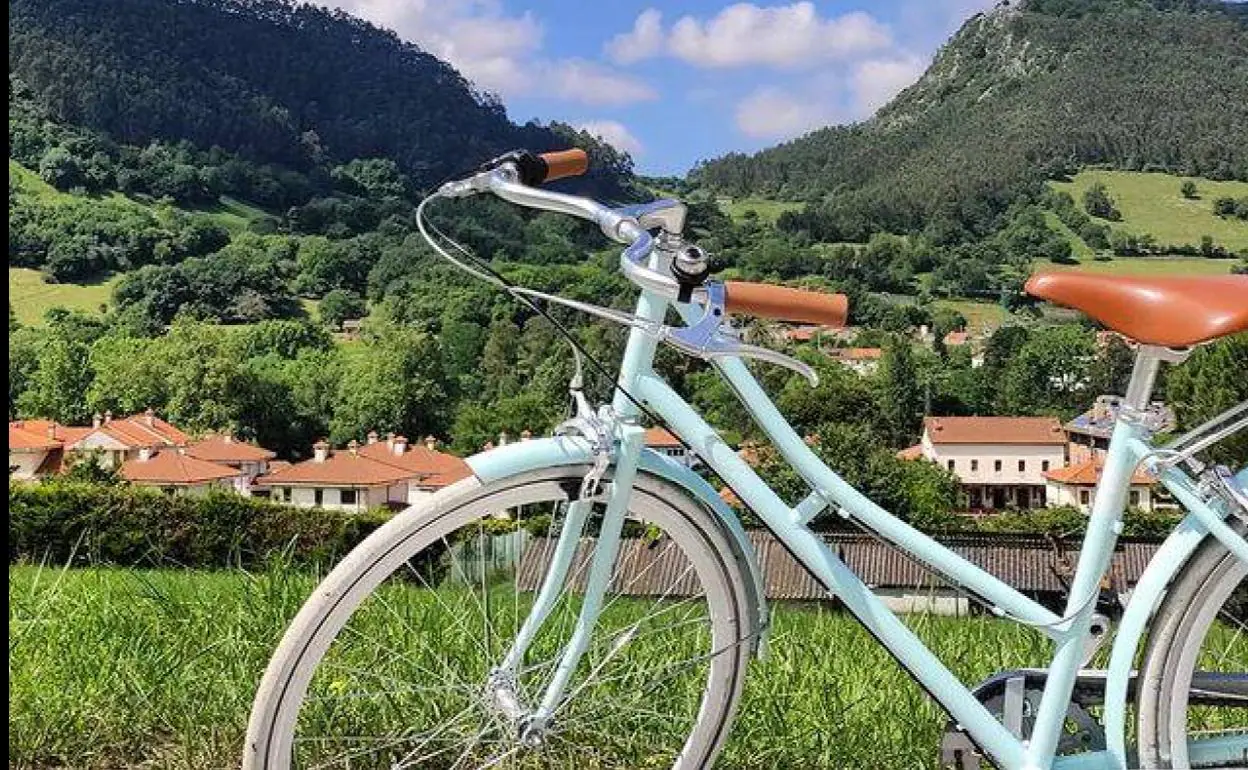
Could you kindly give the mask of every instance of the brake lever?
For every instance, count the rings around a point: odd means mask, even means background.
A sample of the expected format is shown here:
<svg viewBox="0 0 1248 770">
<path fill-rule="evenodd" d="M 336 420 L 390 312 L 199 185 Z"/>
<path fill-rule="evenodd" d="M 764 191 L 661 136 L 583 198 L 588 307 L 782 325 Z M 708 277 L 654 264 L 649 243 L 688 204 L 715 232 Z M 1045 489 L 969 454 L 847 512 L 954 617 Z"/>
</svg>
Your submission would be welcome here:
<svg viewBox="0 0 1248 770">
<path fill-rule="evenodd" d="M 706 293 L 705 312 L 696 323 L 677 329 L 664 326 L 661 337 L 664 341 L 689 354 L 709 360 L 732 357 L 750 358 L 767 362 L 786 368 L 801 375 L 814 387 L 818 385 L 819 379 L 814 369 L 802 361 L 770 349 L 741 342 L 736 330 L 727 325 L 727 315 L 725 310 L 726 292 L 723 282 L 711 280 L 703 284 Z"/>
</svg>

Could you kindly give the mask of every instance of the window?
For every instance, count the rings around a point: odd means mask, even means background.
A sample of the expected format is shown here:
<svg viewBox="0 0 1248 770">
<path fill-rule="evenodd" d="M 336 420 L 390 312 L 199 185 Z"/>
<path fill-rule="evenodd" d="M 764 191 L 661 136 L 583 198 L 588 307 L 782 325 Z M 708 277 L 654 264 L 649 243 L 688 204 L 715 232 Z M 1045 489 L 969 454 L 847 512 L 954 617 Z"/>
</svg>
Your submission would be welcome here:
<svg viewBox="0 0 1248 770">
<path fill-rule="evenodd" d="M 1132 507 L 1139 507 L 1140 503 L 1140 495 L 1139 491 L 1129 491 L 1129 505 Z"/>
<path fill-rule="evenodd" d="M 951 459 L 947 461 L 947 469 L 951 472 L 955 470 L 955 460 Z"/>
<path fill-rule="evenodd" d="M 319 488 L 314 490 L 314 505 L 319 506 L 323 505 L 323 490 Z"/>
<path fill-rule="evenodd" d="M 1003 464 L 1002 460 L 994 460 L 994 471 L 999 472 L 1002 470 Z"/>
<path fill-rule="evenodd" d="M 1080 490 L 1080 505 L 1088 505 L 1090 501 L 1090 492 L 1086 490 Z"/>
<path fill-rule="evenodd" d="M 1050 461 L 1044 460 L 1042 463 L 1042 471 L 1045 472 L 1049 471 L 1050 467 Z"/>
<path fill-rule="evenodd" d="M 161 491 L 166 494 L 172 495 L 176 493 L 176 488 L 173 486 L 164 486 Z"/>
<path fill-rule="evenodd" d="M 1018 460 L 1018 472 L 1025 472 L 1026 468 L 1026 464 L 1025 460 Z"/>
<path fill-rule="evenodd" d="M 292 498 L 292 491 L 290 487 L 282 487 L 281 492 L 282 500 L 286 502 L 290 502 Z"/>
<path fill-rule="evenodd" d="M 346 489 L 340 491 L 340 500 L 343 505 L 355 505 L 357 501 L 357 493 L 355 489 L 344 490 Z"/>
<path fill-rule="evenodd" d="M 971 471 L 978 471 L 979 464 L 978 459 L 971 459 Z"/>
</svg>

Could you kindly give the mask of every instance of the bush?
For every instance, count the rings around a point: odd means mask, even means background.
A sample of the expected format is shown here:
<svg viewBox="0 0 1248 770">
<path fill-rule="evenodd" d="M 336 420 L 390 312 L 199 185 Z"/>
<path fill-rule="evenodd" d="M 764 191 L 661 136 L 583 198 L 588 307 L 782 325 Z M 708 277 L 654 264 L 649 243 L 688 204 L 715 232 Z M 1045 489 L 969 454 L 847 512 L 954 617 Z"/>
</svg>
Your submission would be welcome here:
<svg viewBox="0 0 1248 770">
<path fill-rule="evenodd" d="M 46 561 L 53 564 L 110 564 L 197 568 L 257 567 L 280 555 L 297 565 L 331 565 L 391 516 L 383 510 L 357 514 L 329 510 L 288 507 L 223 491 L 200 497 L 169 496 L 155 490 L 130 486 L 109 486 L 59 479 L 36 484 L 10 481 L 9 560 Z"/>
</svg>

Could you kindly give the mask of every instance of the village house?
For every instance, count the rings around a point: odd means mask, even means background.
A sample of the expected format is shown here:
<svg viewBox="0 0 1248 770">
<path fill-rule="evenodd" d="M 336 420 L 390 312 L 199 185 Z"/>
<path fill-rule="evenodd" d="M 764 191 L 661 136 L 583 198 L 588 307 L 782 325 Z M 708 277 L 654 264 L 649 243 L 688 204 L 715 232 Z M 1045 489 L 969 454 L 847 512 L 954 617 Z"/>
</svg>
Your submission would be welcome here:
<svg viewBox="0 0 1248 770">
<path fill-rule="evenodd" d="M 115 420 L 110 412 L 95 416 L 91 426 L 64 426 L 49 420 L 22 420 L 9 422 L 9 463 L 14 478 L 25 479 L 40 478 L 61 473 L 69 456 L 75 453 L 94 453 L 103 467 L 118 469 L 127 461 L 138 459 L 141 451 L 186 446 L 190 439 L 185 433 L 156 416 L 152 409 L 143 413 Z"/>
<path fill-rule="evenodd" d="M 241 470 L 190 456 L 184 446 L 157 450 L 144 447 L 138 450 L 137 457 L 124 461 L 120 468 L 120 475 L 132 484 L 159 488 L 166 493 L 177 495 L 203 495 L 213 490 L 228 491 L 238 491 L 242 474 Z"/>
<path fill-rule="evenodd" d="M 1039 417 L 929 417 L 924 420 L 922 442 L 899 453 L 903 459 L 924 459 L 938 464 L 957 476 L 964 492 L 967 507 L 973 511 L 997 510 L 1012 506 L 1023 509 L 1045 506 L 1048 502 L 1046 473 L 1064 466 L 1066 461 L 1066 437 L 1059 422 L 1055 418 Z"/>
<path fill-rule="evenodd" d="M 644 437 L 644 443 L 646 447 L 668 457 L 687 468 L 696 468 L 700 463 L 700 459 L 692 452 L 673 434 L 665 428 L 655 426 L 646 430 Z"/>
<path fill-rule="evenodd" d="M 275 456 L 274 452 L 238 439 L 228 432 L 223 434 L 212 434 L 191 443 L 186 447 L 186 455 L 192 458 L 217 464 L 234 469 L 238 472 L 234 482 L 236 491 L 244 495 L 251 495 L 251 486 L 256 478 L 269 472 L 269 464 Z"/>
<path fill-rule="evenodd" d="M 1104 457 L 1090 457 L 1065 467 L 1053 469 L 1044 474 L 1046 481 L 1046 495 L 1050 505 L 1066 505 L 1076 507 L 1086 514 L 1090 513 L 1095 500 L 1096 487 L 1101 478 L 1104 462 Z M 1132 476 L 1126 503 L 1129 508 L 1151 511 L 1159 507 L 1173 507 L 1153 492 L 1154 478 L 1137 469 Z"/>
<path fill-rule="evenodd" d="M 345 451 L 334 450 L 324 441 L 313 446 L 313 458 L 273 470 L 253 481 L 253 495 L 269 496 L 275 501 L 302 507 L 320 507 L 359 511 L 380 507 L 402 508 L 470 475 L 472 469 L 460 458 L 438 451 L 436 439 L 428 436 L 422 445 L 411 446 L 406 437 L 390 434 L 381 442 L 376 432 L 370 432 L 364 447 L 352 440 Z"/>
<path fill-rule="evenodd" d="M 861 375 L 869 375 L 877 370 L 883 353 L 882 348 L 831 348 L 824 351 L 832 359 L 839 362 Z"/>
<path fill-rule="evenodd" d="M 1102 395 L 1097 397 L 1092 408 L 1065 424 L 1064 429 L 1069 439 L 1068 454 L 1072 464 L 1092 459 L 1103 460 L 1107 452 L 1110 438 L 1121 407 L 1122 397 L 1115 395 Z M 1146 427 L 1155 432 L 1173 431 L 1177 424 L 1173 410 L 1161 402 L 1151 402 L 1143 417 Z"/>
</svg>

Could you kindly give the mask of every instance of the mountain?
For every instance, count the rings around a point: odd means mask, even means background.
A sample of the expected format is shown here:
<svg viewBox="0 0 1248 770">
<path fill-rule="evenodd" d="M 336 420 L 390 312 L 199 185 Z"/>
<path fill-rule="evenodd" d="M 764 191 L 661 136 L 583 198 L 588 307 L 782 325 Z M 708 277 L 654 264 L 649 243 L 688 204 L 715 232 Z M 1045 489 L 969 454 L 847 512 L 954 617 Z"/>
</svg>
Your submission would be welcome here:
<svg viewBox="0 0 1248 770">
<path fill-rule="evenodd" d="M 9 71 L 57 121 L 102 132 L 119 143 L 142 146 L 152 140 L 185 140 L 202 149 L 218 147 L 250 161 L 275 164 L 303 171 L 328 161 L 381 157 L 392 159 L 419 184 L 430 184 L 495 154 L 520 146 L 540 151 L 567 146 L 567 140 L 546 126 L 511 124 L 497 100 L 478 91 L 452 67 L 397 36 L 342 12 L 281 0 L 9 0 Z"/>
<path fill-rule="evenodd" d="M 939 52 L 925 74 L 871 119 L 856 125 L 826 128 L 751 156 L 734 154 L 699 165 L 690 175 L 697 184 L 719 194 L 767 196 L 818 203 L 787 224 L 817 229 L 824 240 L 859 240 L 872 231 L 912 232 L 926 230 L 937 242 L 984 234 L 1000 226 L 1003 213 L 1022 194 L 1038 194 L 1043 179 L 1063 177 L 1083 165 L 1098 164 L 1126 170 L 1158 170 L 1217 179 L 1248 179 L 1248 9 L 1214 2 L 1145 2 L 1141 0 L 1032 0 L 1018 7 L 1004 3 L 969 20 Z"/>
</svg>

